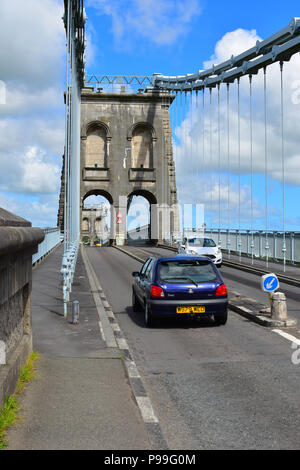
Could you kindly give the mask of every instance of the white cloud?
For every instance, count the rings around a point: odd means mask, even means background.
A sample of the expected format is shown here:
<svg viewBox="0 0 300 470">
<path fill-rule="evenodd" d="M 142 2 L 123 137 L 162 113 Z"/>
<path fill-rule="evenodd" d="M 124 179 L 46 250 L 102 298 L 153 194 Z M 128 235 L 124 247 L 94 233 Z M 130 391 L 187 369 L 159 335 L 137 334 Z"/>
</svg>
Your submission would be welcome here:
<svg viewBox="0 0 300 470">
<path fill-rule="evenodd" d="M 194 185 L 183 183 L 187 181 L 193 181 L 194 174 L 203 174 L 209 178 L 211 167 L 216 174 L 220 164 L 222 183 L 222 194 L 227 191 L 226 176 L 228 169 L 227 146 L 227 118 L 226 85 L 222 83 L 220 91 L 220 129 L 221 157 L 219 163 L 218 137 L 217 88 L 212 90 L 212 154 L 210 155 L 209 91 L 206 90 L 204 128 L 204 160 L 203 150 L 202 92 L 199 95 L 198 108 L 194 97 L 192 114 L 188 108 L 185 121 L 176 120 L 176 143 L 174 147 L 179 197 L 195 199 Z M 300 186 L 300 157 L 299 146 L 300 124 L 299 116 L 300 108 L 300 100 L 295 99 L 300 73 L 300 58 L 297 53 L 289 62 L 284 64 L 284 151 L 285 183 Z M 275 63 L 267 68 L 267 160 L 269 183 L 269 189 L 271 190 L 272 181 L 282 183 L 282 157 L 280 81 L 279 64 Z M 257 199 L 263 197 L 263 190 L 256 186 L 259 177 L 264 176 L 265 168 L 265 138 L 263 70 L 253 77 L 253 157 L 252 161 L 254 177 L 253 205 L 255 205 L 254 218 L 258 219 L 264 216 L 264 201 Z M 213 55 L 209 61 L 204 62 L 205 67 L 217 64 L 251 47 L 260 39 L 256 32 L 239 29 L 225 35 L 217 44 Z M 242 177 L 250 179 L 251 167 L 250 132 L 249 79 L 247 75 L 241 79 L 241 155 L 240 168 Z M 236 180 L 239 171 L 238 148 L 237 83 L 230 85 L 230 168 L 232 178 Z M 242 217 L 246 213 L 249 221 L 249 209 L 245 204 L 244 197 L 251 198 L 248 190 L 241 195 L 243 212 Z M 270 204 L 269 210 L 280 223 L 280 211 Z M 202 192 L 197 192 L 201 202 L 206 196 Z M 182 116 L 185 109 L 177 111 L 177 116 Z M 176 117 L 176 102 L 172 107 Z M 231 195 L 231 203 L 235 199 Z"/>
<path fill-rule="evenodd" d="M 119 44 L 126 38 L 128 41 L 133 35 L 135 39 L 140 38 L 144 38 L 158 45 L 166 45 L 173 44 L 180 37 L 187 33 L 194 18 L 201 13 L 199 0 L 156 0 L 154 5 L 152 0 L 134 0 L 130 3 L 125 0 L 115 0 L 113 3 L 108 0 L 87 0 L 86 5 L 97 9 L 100 14 L 105 14 L 111 16 L 113 25 L 113 33 L 115 38 Z"/>
<path fill-rule="evenodd" d="M 0 0 L 0 39 L 2 46 L 0 50 L 0 79 L 5 83 L 6 95 L 6 103 L 0 106 L 0 190 L 17 195 L 6 199 L 2 193 L 0 204 L 8 203 L 23 217 L 22 211 L 32 218 L 35 225 L 38 225 L 37 221 L 46 225 L 46 220 L 40 218 L 49 215 L 52 224 L 56 224 L 56 217 L 60 179 L 61 157 L 64 146 L 64 105 L 63 101 L 64 79 L 65 32 L 62 20 L 63 4 L 60 0 L 13 0 Z"/>
<path fill-rule="evenodd" d="M 35 85 L 40 88 L 46 87 L 50 80 L 54 80 L 64 72 L 57 65 L 63 65 L 63 56 L 65 41 L 64 28 L 61 18 L 63 14 L 63 2 L 56 0 L 25 0 L 1 0 L 0 7 L 0 47 L 1 79 L 5 81 L 15 80 L 31 88 Z"/>
<path fill-rule="evenodd" d="M 240 28 L 234 31 L 226 33 L 217 43 L 215 47 L 215 51 L 209 60 L 204 62 L 204 68 L 206 69 L 210 68 L 213 64 L 217 65 L 218 64 L 229 59 L 233 55 L 235 56 L 241 53 L 254 46 L 259 39 L 261 38 L 257 35 L 256 30 L 252 30 L 248 31 Z"/>
<path fill-rule="evenodd" d="M 52 193 L 57 191 L 60 172 L 59 167 L 46 161 L 46 155 L 42 153 L 35 147 L 29 147 L 26 152 L 23 159 L 20 163 L 23 171 L 22 174 L 22 178 L 21 182 L 23 187 L 23 192 L 42 193 Z"/>
<path fill-rule="evenodd" d="M 47 196 L 47 200 L 34 200 L 23 198 L 8 196 L 7 194 L 0 191 L 0 206 L 13 213 L 23 218 L 32 222 L 33 226 L 44 227 L 52 227 L 56 226 L 57 218 L 57 211 L 56 198 Z"/>
</svg>

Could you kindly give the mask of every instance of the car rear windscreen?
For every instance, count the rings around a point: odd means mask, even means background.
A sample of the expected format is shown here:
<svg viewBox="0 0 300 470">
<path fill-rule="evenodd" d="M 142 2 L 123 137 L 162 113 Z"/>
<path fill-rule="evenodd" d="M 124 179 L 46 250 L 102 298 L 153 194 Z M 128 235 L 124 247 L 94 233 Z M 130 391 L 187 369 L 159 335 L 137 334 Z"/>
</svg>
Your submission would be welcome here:
<svg viewBox="0 0 300 470">
<path fill-rule="evenodd" d="M 203 260 L 170 260 L 168 261 L 160 261 L 158 269 L 158 277 L 161 282 L 172 283 L 186 283 L 188 284 L 193 283 L 200 284 L 198 283 L 213 282 L 218 280 L 218 278 L 215 269 L 211 262 Z"/>
<path fill-rule="evenodd" d="M 200 247 L 216 247 L 216 246 L 215 242 L 211 239 L 207 238 L 189 238 L 188 241 L 189 244 L 192 245 Z"/>
</svg>

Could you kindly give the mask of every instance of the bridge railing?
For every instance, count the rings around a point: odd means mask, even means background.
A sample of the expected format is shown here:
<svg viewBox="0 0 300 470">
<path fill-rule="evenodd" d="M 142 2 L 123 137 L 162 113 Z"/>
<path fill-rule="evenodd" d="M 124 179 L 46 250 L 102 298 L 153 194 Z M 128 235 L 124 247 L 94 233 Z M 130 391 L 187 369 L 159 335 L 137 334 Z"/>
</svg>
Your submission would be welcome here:
<svg viewBox="0 0 300 470">
<path fill-rule="evenodd" d="M 267 259 L 272 259 L 278 261 L 282 261 L 284 256 L 284 241 L 286 246 L 285 255 L 286 261 L 292 264 L 296 263 L 300 263 L 300 232 L 285 232 L 285 238 L 282 231 L 270 231 L 266 232 L 262 230 L 253 232 L 250 230 L 222 230 L 213 229 L 209 230 L 206 230 L 205 235 L 210 237 L 214 240 L 216 244 L 220 244 L 222 250 L 238 254 L 240 253 L 247 256 L 252 256 L 252 252 L 255 258 Z"/>
<path fill-rule="evenodd" d="M 259 230 L 251 233 L 251 230 L 225 229 L 205 229 L 205 236 L 214 240 L 216 244 L 220 246 L 223 252 L 252 257 L 266 261 L 265 259 L 283 262 L 284 254 L 286 262 L 292 264 L 300 263 L 300 231 L 285 232 L 275 231 L 267 231 Z M 176 247 L 180 239 L 177 234 L 164 239 L 162 243 Z M 181 238 L 184 237 L 181 233 Z"/>
<path fill-rule="evenodd" d="M 60 229 L 57 227 L 53 228 L 47 228 L 43 229 L 44 233 L 45 233 L 45 237 L 42 243 L 39 244 L 37 253 L 33 255 L 32 260 L 32 264 L 34 265 L 37 263 L 53 250 L 53 249 L 61 243 L 63 239 L 63 235 L 61 235 Z"/>
</svg>

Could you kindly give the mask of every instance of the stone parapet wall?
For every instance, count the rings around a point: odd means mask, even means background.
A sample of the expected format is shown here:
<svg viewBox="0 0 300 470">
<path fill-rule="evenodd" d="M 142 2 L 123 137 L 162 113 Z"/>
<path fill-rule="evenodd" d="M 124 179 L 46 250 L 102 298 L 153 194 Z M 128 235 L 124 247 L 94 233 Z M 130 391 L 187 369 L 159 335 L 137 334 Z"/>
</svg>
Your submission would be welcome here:
<svg viewBox="0 0 300 470">
<path fill-rule="evenodd" d="M 44 238 L 43 230 L 31 227 L 31 223 L 0 208 L 0 340 L 5 346 L 6 365 L 0 365 L 0 406 L 7 393 L 13 389 L 15 379 L 18 371 L 27 357 L 23 357 L 24 351 L 28 351 L 28 347 L 31 343 L 31 310 L 30 305 L 32 282 L 32 255 L 37 251 L 38 245 Z M 17 351 L 23 351 L 21 359 Z M 14 356 L 16 364 L 11 360 Z M 25 349 L 22 345 L 27 344 Z"/>
</svg>

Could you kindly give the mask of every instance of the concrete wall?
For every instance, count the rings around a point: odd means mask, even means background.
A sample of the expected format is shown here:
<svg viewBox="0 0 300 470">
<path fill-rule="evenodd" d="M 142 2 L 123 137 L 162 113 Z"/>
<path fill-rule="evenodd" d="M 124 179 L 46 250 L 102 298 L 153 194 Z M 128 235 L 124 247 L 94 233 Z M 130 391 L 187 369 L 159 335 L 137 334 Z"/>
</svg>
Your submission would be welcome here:
<svg viewBox="0 0 300 470">
<path fill-rule="evenodd" d="M 41 229 L 33 228 L 29 222 L 0 208 L 0 341 L 5 344 L 6 365 L 0 365 L 0 407 L 7 395 L 13 393 L 20 370 L 27 359 L 32 347 L 31 314 L 30 306 L 32 282 L 32 255 L 37 251 L 38 245 L 44 238 L 44 233 Z"/>
</svg>

